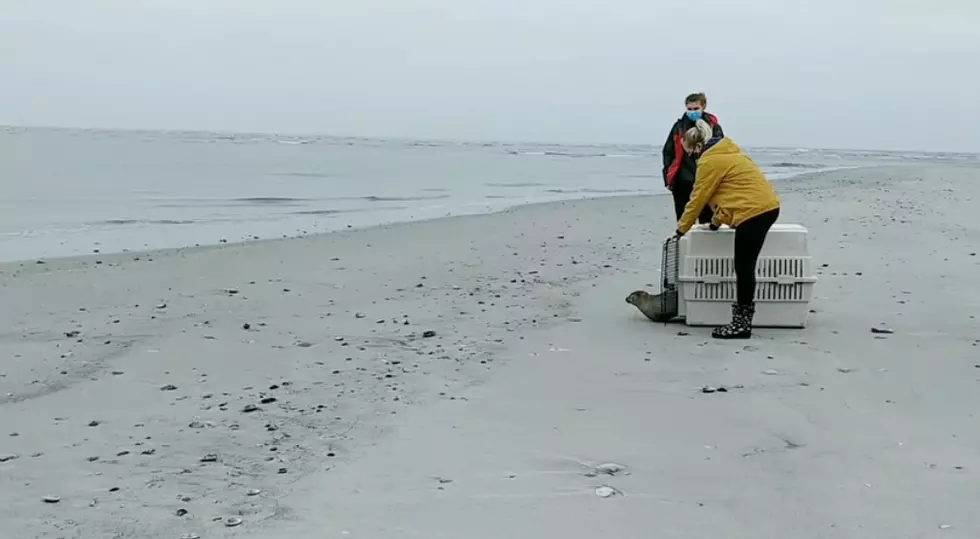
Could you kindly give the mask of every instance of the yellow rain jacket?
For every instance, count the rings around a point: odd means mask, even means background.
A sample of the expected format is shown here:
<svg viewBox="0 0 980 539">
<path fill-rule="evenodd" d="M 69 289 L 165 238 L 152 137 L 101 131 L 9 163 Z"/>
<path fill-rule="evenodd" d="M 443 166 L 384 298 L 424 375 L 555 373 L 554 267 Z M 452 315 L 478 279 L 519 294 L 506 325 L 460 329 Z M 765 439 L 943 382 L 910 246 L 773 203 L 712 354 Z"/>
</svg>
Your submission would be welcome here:
<svg viewBox="0 0 980 539">
<path fill-rule="evenodd" d="M 696 177 L 691 197 L 677 226 L 677 231 L 685 235 L 694 224 L 697 217 L 706 205 L 710 205 L 714 211 L 713 225 L 725 224 L 734 228 L 749 219 L 780 207 L 780 199 L 759 167 L 730 139 L 724 138 L 703 152 L 697 164 Z"/>
</svg>

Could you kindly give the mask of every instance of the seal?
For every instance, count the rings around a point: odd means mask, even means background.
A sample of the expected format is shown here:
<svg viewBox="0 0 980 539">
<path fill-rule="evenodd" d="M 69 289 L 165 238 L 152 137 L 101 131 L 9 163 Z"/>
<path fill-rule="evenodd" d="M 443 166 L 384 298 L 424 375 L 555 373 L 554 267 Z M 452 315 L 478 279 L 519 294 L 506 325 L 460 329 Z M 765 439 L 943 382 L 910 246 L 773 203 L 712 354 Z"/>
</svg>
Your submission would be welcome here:
<svg viewBox="0 0 980 539">
<path fill-rule="evenodd" d="M 636 290 L 628 295 L 625 300 L 629 304 L 633 305 L 639 309 L 642 314 L 652 321 L 660 323 L 665 323 L 672 319 L 674 316 L 662 312 L 662 302 L 659 294 L 650 294 L 643 290 Z"/>
</svg>

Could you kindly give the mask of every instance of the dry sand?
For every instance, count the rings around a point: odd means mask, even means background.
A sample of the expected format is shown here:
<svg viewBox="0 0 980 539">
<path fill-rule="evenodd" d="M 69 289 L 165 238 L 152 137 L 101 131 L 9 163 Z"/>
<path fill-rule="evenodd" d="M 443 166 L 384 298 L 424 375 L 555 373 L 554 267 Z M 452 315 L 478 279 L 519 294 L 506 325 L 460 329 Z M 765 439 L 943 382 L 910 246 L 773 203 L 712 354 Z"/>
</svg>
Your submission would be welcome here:
<svg viewBox="0 0 980 539">
<path fill-rule="evenodd" d="M 980 538 L 980 328 L 980 218 L 980 174 L 977 170 L 892 168 L 825 173 L 777 184 L 785 202 L 781 221 L 807 224 L 821 275 L 807 330 L 762 330 L 749 342 L 713 342 L 709 330 L 653 324 L 622 300 L 629 291 L 658 281 L 659 243 L 674 228 L 667 198 L 615 198 L 524 207 L 498 214 L 422 222 L 285 241 L 10 265 L 0 268 L 0 347 L 0 536 L 12 538 L 175 539 L 182 537 L 508 539 L 537 538 Z M 626 468 L 612 475 L 592 471 L 605 462 Z M 726 393 L 703 394 L 704 385 L 729 387 Z M 871 334 L 880 325 L 895 333 Z"/>
</svg>

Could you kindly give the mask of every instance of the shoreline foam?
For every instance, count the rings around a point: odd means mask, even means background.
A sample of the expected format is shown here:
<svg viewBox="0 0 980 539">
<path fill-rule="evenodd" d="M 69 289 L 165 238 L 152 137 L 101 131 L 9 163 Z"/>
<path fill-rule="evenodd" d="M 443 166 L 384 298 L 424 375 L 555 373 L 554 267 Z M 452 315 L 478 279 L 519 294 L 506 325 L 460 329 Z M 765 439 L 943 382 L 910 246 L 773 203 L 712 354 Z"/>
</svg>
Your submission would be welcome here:
<svg viewBox="0 0 980 539">
<path fill-rule="evenodd" d="M 373 222 L 369 220 L 360 225 L 343 224 L 309 233 L 260 238 L 246 233 L 247 238 L 233 239 L 233 234 L 216 234 L 213 242 L 178 245 L 165 245 L 157 247 L 105 249 L 102 245 L 94 245 L 99 253 L 74 253 L 61 255 L 6 259 L 0 258 L 0 267 L 39 261 L 50 263 L 65 259 L 99 259 L 116 258 L 120 255 L 132 255 L 235 246 L 258 243 L 285 241 L 380 227 L 389 227 L 409 223 L 497 214 L 520 208 L 533 207 L 587 200 L 609 198 L 657 198 L 669 196 L 669 191 L 652 193 L 616 193 L 602 194 L 598 192 L 583 193 L 582 196 L 531 202 L 511 201 L 494 204 L 473 204 L 470 210 L 461 210 L 455 213 L 444 214 L 442 208 L 428 216 L 416 217 L 407 216 L 403 219 L 386 222 Z M 816 180 L 829 173 L 891 167 L 852 167 L 830 168 L 814 171 L 803 169 L 791 176 L 775 179 L 776 185 L 780 186 L 787 182 L 799 182 Z M 208 224 L 195 222 L 186 223 L 170 220 L 167 227 L 173 230 L 181 227 L 190 228 L 202 227 Z M 235 221 L 229 223 L 234 228 L 244 228 L 243 222 Z M 911 165 L 895 165 L 901 169 Z M 24 238 L 24 242 L 36 240 L 31 238 Z M 313 216 L 320 212 L 306 212 Z M 189 234 L 196 235 L 197 231 Z"/>
</svg>

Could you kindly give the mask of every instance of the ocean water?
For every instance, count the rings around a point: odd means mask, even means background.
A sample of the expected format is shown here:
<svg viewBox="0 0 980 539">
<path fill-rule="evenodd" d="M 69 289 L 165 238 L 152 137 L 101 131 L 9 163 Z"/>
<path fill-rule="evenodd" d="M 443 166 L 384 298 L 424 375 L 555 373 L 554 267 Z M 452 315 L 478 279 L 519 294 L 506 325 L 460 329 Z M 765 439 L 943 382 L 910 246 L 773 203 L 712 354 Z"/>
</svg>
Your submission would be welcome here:
<svg viewBox="0 0 980 539">
<path fill-rule="evenodd" d="M 661 177 L 660 148 L 649 145 L 555 145 L 522 143 L 460 142 L 197 132 L 127 131 L 0 127 L 0 260 L 8 261 L 222 243 L 292 236 L 386 223 L 493 211 L 520 204 L 578 198 L 634 194 L 666 194 Z M 773 180 L 786 179 L 805 172 L 877 164 L 965 161 L 980 162 L 976 155 L 878 152 L 838 150 L 745 148 Z"/>
</svg>

